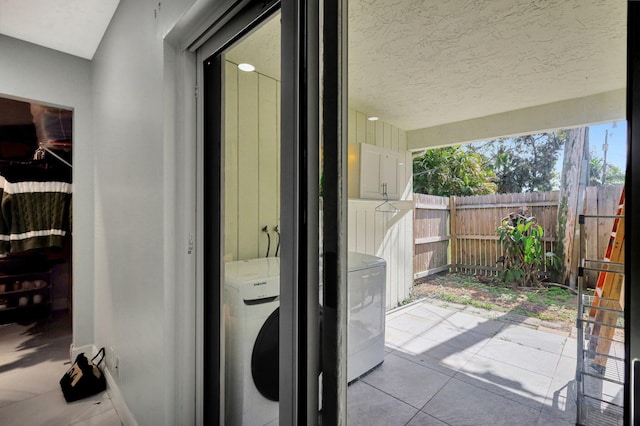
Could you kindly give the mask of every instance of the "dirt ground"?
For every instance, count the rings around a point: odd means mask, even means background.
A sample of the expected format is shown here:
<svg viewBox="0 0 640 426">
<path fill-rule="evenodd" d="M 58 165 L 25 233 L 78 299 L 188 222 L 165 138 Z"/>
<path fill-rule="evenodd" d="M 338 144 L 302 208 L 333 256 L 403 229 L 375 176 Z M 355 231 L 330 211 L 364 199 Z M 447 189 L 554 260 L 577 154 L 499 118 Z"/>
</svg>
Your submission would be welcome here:
<svg viewBox="0 0 640 426">
<path fill-rule="evenodd" d="M 448 274 L 428 277 L 413 285 L 413 300 L 427 297 L 453 303 L 470 305 L 490 311 L 496 311 L 521 315 L 552 323 L 558 328 L 569 330 L 575 326 L 577 313 L 577 296 L 565 290 L 558 288 L 551 290 L 540 288 L 521 288 L 504 284 L 498 279 L 481 276 L 471 276 L 459 274 Z"/>
</svg>

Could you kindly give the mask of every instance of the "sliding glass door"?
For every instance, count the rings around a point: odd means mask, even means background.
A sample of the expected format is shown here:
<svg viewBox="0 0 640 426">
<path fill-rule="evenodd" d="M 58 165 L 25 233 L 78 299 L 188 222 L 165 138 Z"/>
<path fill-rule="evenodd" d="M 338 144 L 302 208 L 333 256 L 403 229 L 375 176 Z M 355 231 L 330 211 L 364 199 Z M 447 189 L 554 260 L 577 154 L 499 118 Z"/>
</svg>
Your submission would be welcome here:
<svg viewBox="0 0 640 426">
<path fill-rule="evenodd" d="M 316 424 L 319 414 L 320 332 L 318 220 L 319 150 L 318 4 L 313 2 L 287 1 L 278 2 L 248 1 L 233 9 L 211 31 L 211 37 L 197 51 L 199 122 L 199 166 L 201 170 L 201 209 L 204 249 L 201 258 L 203 281 L 200 304 L 202 311 L 202 424 L 234 425 L 293 424 Z"/>
</svg>

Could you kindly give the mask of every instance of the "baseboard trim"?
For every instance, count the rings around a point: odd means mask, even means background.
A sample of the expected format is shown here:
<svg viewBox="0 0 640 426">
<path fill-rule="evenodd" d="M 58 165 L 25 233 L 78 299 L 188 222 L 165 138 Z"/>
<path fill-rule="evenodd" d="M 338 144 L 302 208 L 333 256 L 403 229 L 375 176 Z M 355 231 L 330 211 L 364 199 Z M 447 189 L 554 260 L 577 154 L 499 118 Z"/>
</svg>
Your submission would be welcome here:
<svg viewBox="0 0 640 426">
<path fill-rule="evenodd" d="M 118 415 L 121 421 L 124 426 L 138 426 L 138 424 L 125 402 L 120 391 L 118 386 L 106 365 L 102 369 L 106 379 L 107 385 L 107 392 Z M 71 362 L 74 362 L 76 357 L 81 353 L 85 353 L 85 356 L 90 359 L 98 352 L 98 348 L 94 345 L 85 345 L 76 347 L 72 344 L 70 347 L 70 356 Z"/>
<path fill-rule="evenodd" d="M 107 367 L 103 369 L 107 383 L 107 392 L 111 398 L 114 407 L 121 421 L 124 426 L 138 426 L 138 424 L 125 402 L 120 391 L 118 386 Z"/>
</svg>

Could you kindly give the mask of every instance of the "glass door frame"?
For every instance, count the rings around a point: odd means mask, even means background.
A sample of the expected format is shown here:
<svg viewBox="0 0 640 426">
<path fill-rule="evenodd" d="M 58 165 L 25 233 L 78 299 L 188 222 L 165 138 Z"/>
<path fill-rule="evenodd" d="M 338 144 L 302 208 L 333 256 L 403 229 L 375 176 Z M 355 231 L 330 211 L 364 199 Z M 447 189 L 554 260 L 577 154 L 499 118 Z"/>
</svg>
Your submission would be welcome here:
<svg viewBox="0 0 640 426">
<path fill-rule="evenodd" d="M 640 174 L 638 167 L 640 167 L 640 29 L 636 26 L 640 16 L 640 1 L 628 0 L 627 7 L 627 129 L 628 133 L 627 144 L 627 150 L 625 231 L 629 238 L 625 238 L 625 336 L 625 371 L 624 414 L 625 424 L 636 424 L 640 423 L 639 405 L 635 404 L 640 394 L 640 383 L 636 369 L 640 370 L 640 288 L 636 288 L 640 275 L 640 264 L 633 261 L 640 249 L 637 237 L 640 223 Z"/>
<path fill-rule="evenodd" d="M 224 97 L 222 53 L 280 7 L 282 43 L 281 54 L 282 89 L 281 114 L 281 204 L 280 379 L 280 424 L 316 424 L 318 409 L 318 383 L 317 368 L 319 356 L 318 303 L 318 217 L 319 172 L 318 167 L 319 143 L 319 9 L 317 0 L 275 0 L 269 1 L 242 1 L 220 15 L 221 19 L 205 32 L 207 39 L 188 49 L 196 52 L 197 96 L 197 134 L 198 216 L 197 225 L 201 240 L 197 261 L 201 277 L 199 286 L 196 318 L 203 318 L 198 334 L 200 359 L 196 361 L 197 374 L 196 409 L 202 411 L 202 424 L 224 424 L 224 380 L 222 296 L 224 269 L 223 257 L 224 167 L 222 104 Z M 343 349 L 346 358 L 346 344 Z"/>
</svg>

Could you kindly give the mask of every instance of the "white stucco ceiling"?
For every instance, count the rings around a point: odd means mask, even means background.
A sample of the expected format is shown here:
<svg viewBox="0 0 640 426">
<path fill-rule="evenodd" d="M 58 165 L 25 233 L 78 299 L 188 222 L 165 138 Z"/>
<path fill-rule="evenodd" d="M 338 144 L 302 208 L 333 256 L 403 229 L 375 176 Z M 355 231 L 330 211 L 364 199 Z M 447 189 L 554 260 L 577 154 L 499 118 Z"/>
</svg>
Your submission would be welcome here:
<svg viewBox="0 0 640 426">
<path fill-rule="evenodd" d="M 370 115 L 375 115 L 405 130 L 425 128 L 622 89 L 626 83 L 626 0 L 349 0 L 349 106 Z M 92 58 L 119 0 L 0 0 L 0 33 L 87 58 Z M 279 19 L 273 19 L 229 53 L 228 58 L 235 62 L 251 62 L 263 73 L 279 79 Z"/>
<path fill-rule="evenodd" d="M 119 0 L 0 0 L 0 33 L 15 38 L 87 59 L 91 60 L 119 3 Z"/>
<path fill-rule="evenodd" d="M 626 0 L 461 0 L 439 1 L 409 0 L 349 0 L 349 106 L 370 115 L 375 115 L 407 131 L 451 123 L 564 100 L 578 98 L 624 88 L 626 83 Z M 247 61 L 255 64 L 258 71 L 279 78 L 279 57 L 277 49 L 278 21 L 274 19 L 231 51 L 228 58 L 235 62 Z"/>
<path fill-rule="evenodd" d="M 427 127 L 609 91 L 626 87 L 626 0 L 462 0 L 440 1 L 406 0 L 357 0 L 349 2 L 349 103 L 356 109 L 379 116 L 406 130 Z"/>
</svg>

